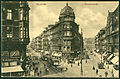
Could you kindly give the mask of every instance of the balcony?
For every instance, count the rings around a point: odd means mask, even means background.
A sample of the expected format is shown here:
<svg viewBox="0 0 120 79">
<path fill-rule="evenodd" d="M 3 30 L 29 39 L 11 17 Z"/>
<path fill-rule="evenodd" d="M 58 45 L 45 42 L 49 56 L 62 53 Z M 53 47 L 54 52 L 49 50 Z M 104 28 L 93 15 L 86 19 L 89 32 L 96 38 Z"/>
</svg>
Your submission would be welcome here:
<svg viewBox="0 0 120 79">
<path fill-rule="evenodd" d="M 66 40 L 72 40 L 74 38 L 71 36 L 64 36 L 63 39 Z"/>
</svg>

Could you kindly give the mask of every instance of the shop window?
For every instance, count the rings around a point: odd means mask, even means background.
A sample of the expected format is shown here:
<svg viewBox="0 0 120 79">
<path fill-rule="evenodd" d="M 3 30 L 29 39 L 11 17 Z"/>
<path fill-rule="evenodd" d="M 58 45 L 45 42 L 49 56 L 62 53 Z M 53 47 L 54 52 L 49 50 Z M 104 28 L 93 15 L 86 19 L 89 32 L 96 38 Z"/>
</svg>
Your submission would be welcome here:
<svg viewBox="0 0 120 79">
<path fill-rule="evenodd" d="M 7 19 L 12 20 L 12 10 L 7 10 Z"/>
</svg>

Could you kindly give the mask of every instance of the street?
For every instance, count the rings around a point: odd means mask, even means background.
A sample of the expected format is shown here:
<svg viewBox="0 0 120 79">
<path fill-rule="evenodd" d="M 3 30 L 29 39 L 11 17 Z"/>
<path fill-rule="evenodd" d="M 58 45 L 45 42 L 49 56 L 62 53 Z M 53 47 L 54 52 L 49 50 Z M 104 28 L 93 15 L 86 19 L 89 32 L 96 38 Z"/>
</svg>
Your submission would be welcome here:
<svg viewBox="0 0 120 79">
<path fill-rule="evenodd" d="M 87 59 L 87 63 L 85 58 L 84 60 L 83 58 L 82 63 L 83 76 L 82 74 L 81 76 L 81 65 L 80 63 L 78 67 L 78 62 L 80 62 L 80 60 L 76 60 L 74 65 L 72 62 L 72 68 L 71 66 L 71 62 L 70 64 L 62 63 L 65 64 L 68 69 L 67 71 L 61 72 L 58 71 L 50 65 L 49 64 L 47 61 L 43 61 L 42 59 L 38 59 L 39 63 L 35 65 L 34 69 L 37 68 L 38 68 L 37 72 L 35 74 L 31 73 L 35 70 L 29 71 L 31 72 L 30 76 L 43 77 L 105 77 L 105 73 L 107 70 L 108 74 L 107 77 L 112 77 L 111 71 L 108 69 L 107 68 L 103 69 L 98 69 L 98 64 L 101 60 L 100 61 L 100 57 L 99 55 L 95 55 L 95 53 L 92 55 L 89 54 L 89 58 L 91 59 Z M 118 77 L 118 72 L 115 71 L 114 73 L 114 77 Z M 32 52 L 34 52 L 34 57 L 36 53 L 37 55 L 38 53 L 36 52 L 35 54 L 35 51 L 32 50 Z M 46 73 L 46 69 L 45 71 L 46 67 L 48 69 L 48 73 Z M 98 74 L 96 74 L 96 69 L 98 70 Z M 94 65 L 95 69 L 93 69 L 93 67 Z M 40 57 L 39 55 L 38 57 Z"/>
<path fill-rule="evenodd" d="M 100 62 L 100 60 L 97 56 L 91 55 L 89 55 L 90 59 L 87 59 L 87 64 L 85 59 L 84 61 L 83 59 L 82 67 L 83 65 L 82 69 L 83 67 L 83 75 L 81 75 L 81 65 L 78 66 L 78 62 L 81 60 L 75 62 L 75 64 L 72 64 L 72 67 L 71 66 L 71 64 L 67 64 L 68 70 L 68 71 L 56 74 L 50 75 L 52 74 L 43 76 L 44 77 L 100 77 L 101 74 L 101 77 L 105 77 L 105 72 L 107 71 L 108 72 L 108 76 L 106 77 L 112 77 L 112 76 L 111 72 L 107 69 L 99 69 L 98 68 L 98 62 Z M 97 68 L 98 70 L 98 75 L 96 74 L 96 70 Z M 118 74 L 114 73 L 117 75 L 114 77 L 118 77 Z M 95 70 L 93 70 L 93 65 L 95 68 Z"/>
</svg>

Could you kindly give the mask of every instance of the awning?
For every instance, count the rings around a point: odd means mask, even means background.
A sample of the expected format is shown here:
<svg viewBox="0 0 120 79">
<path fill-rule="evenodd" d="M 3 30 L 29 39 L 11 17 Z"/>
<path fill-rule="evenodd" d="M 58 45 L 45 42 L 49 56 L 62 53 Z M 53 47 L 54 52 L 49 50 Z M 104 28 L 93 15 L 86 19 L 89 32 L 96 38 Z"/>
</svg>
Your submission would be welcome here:
<svg viewBox="0 0 120 79">
<path fill-rule="evenodd" d="M 19 66 L 7 67 L 1 68 L 1 73 L 5 73 L 16 72 L 23 72 L 24 71 L 21 66 L 22 65 L 17 65 Z"/>
<path fill-rule="evenodd" d="M 107 55 L 105 51 L 102 55 L 105 56 Z"/>
<path fill-rule="evenodd" d="M 114 64 L 115 64 L 119 61 L 119 57 L 117 56 L 116 56 L 110 61 Z M 119 64 L 119 63 L 118 62 L 118 64 Z"/>
<path fill-rule="evenodd" d="M 109 60 L 113 57 L 113 54 L 112 54 L 106 59 Z"/>
<path fill-rule="evenodd" d="M 119 61 L 118 60 L 115 64 L 115 65 L 119 65 Z"/>
<path fill-rule="evenodd" d="M 111 54 L 107 54 L 105 57 L 106 60 L 110 55 Z"/>
</svg>

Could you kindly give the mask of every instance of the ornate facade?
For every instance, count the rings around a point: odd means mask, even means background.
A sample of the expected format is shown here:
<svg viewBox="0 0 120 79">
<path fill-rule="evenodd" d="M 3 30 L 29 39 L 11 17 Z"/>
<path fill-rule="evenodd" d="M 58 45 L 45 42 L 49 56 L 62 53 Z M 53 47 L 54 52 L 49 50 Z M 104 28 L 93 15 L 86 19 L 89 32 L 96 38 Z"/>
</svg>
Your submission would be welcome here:
<svg viewBox="0 0 120 79">
<path fill-rule="evenodd" d="M 25 1 L 3 1 L 1 2 L 2 4 L 2 18 L 1 22 L 2 26 L 1 29 L 2 29 L 1 31 L 2 35 L 1 33 L 2 39 L 1 37 L 2 43 L 2 49 L 1 56 L 2 60 L 1 64 L 2 64 L 1 66 L 5 68 L 14 66 L 18 66 L 18 65 L 23 67 L 23 69 L 25 68 L 25 64 L 26 52 L 26 46 L 28 45 L 30 37 L 29 39 L 29 11 L 30 9 L 27 2 Z M 6 73 L 6 71 L 2 70 L 2 73 Z M 8 71 L 7 73 L 9 73 Z"/>
<path fill-rule="evenodd" d="M 105 28 L 100 30 L 98 34 L 96 35 L 95 40 L 95 44 L 96 50 L 98 50 L 100 51 L 98 52 L 103 54 L 103 58 L 109 62 L 107 63 L 111 63 L 118 66 L 119 59 L 118 61 L 119 55 L 119 5 L 113 12 L 109 12 L 108 10 L 107 23 Z"/>
<path fill-rule="evenodd" d="M 75 21 L 75 15 L 73 10 L 67 3 L 66 6 L 61 10 L 59 18 L 59 21 L 52 25 L 48 25 L 48 27 L 46 27 L 46 28 L 43 32 L 41 36 L 42 36 L 42 42 L 44 43 L 41 43 L 42 45 L 43 50 L 48 51 L 60 51 L 64 54 L 71 54 L 76 53 L 77 55 L 77 51 L 82 52 L 83 50 L 83 39 L 82 32 L 80 35 L 79 30 L 79 26 Z"/>
</svg>

